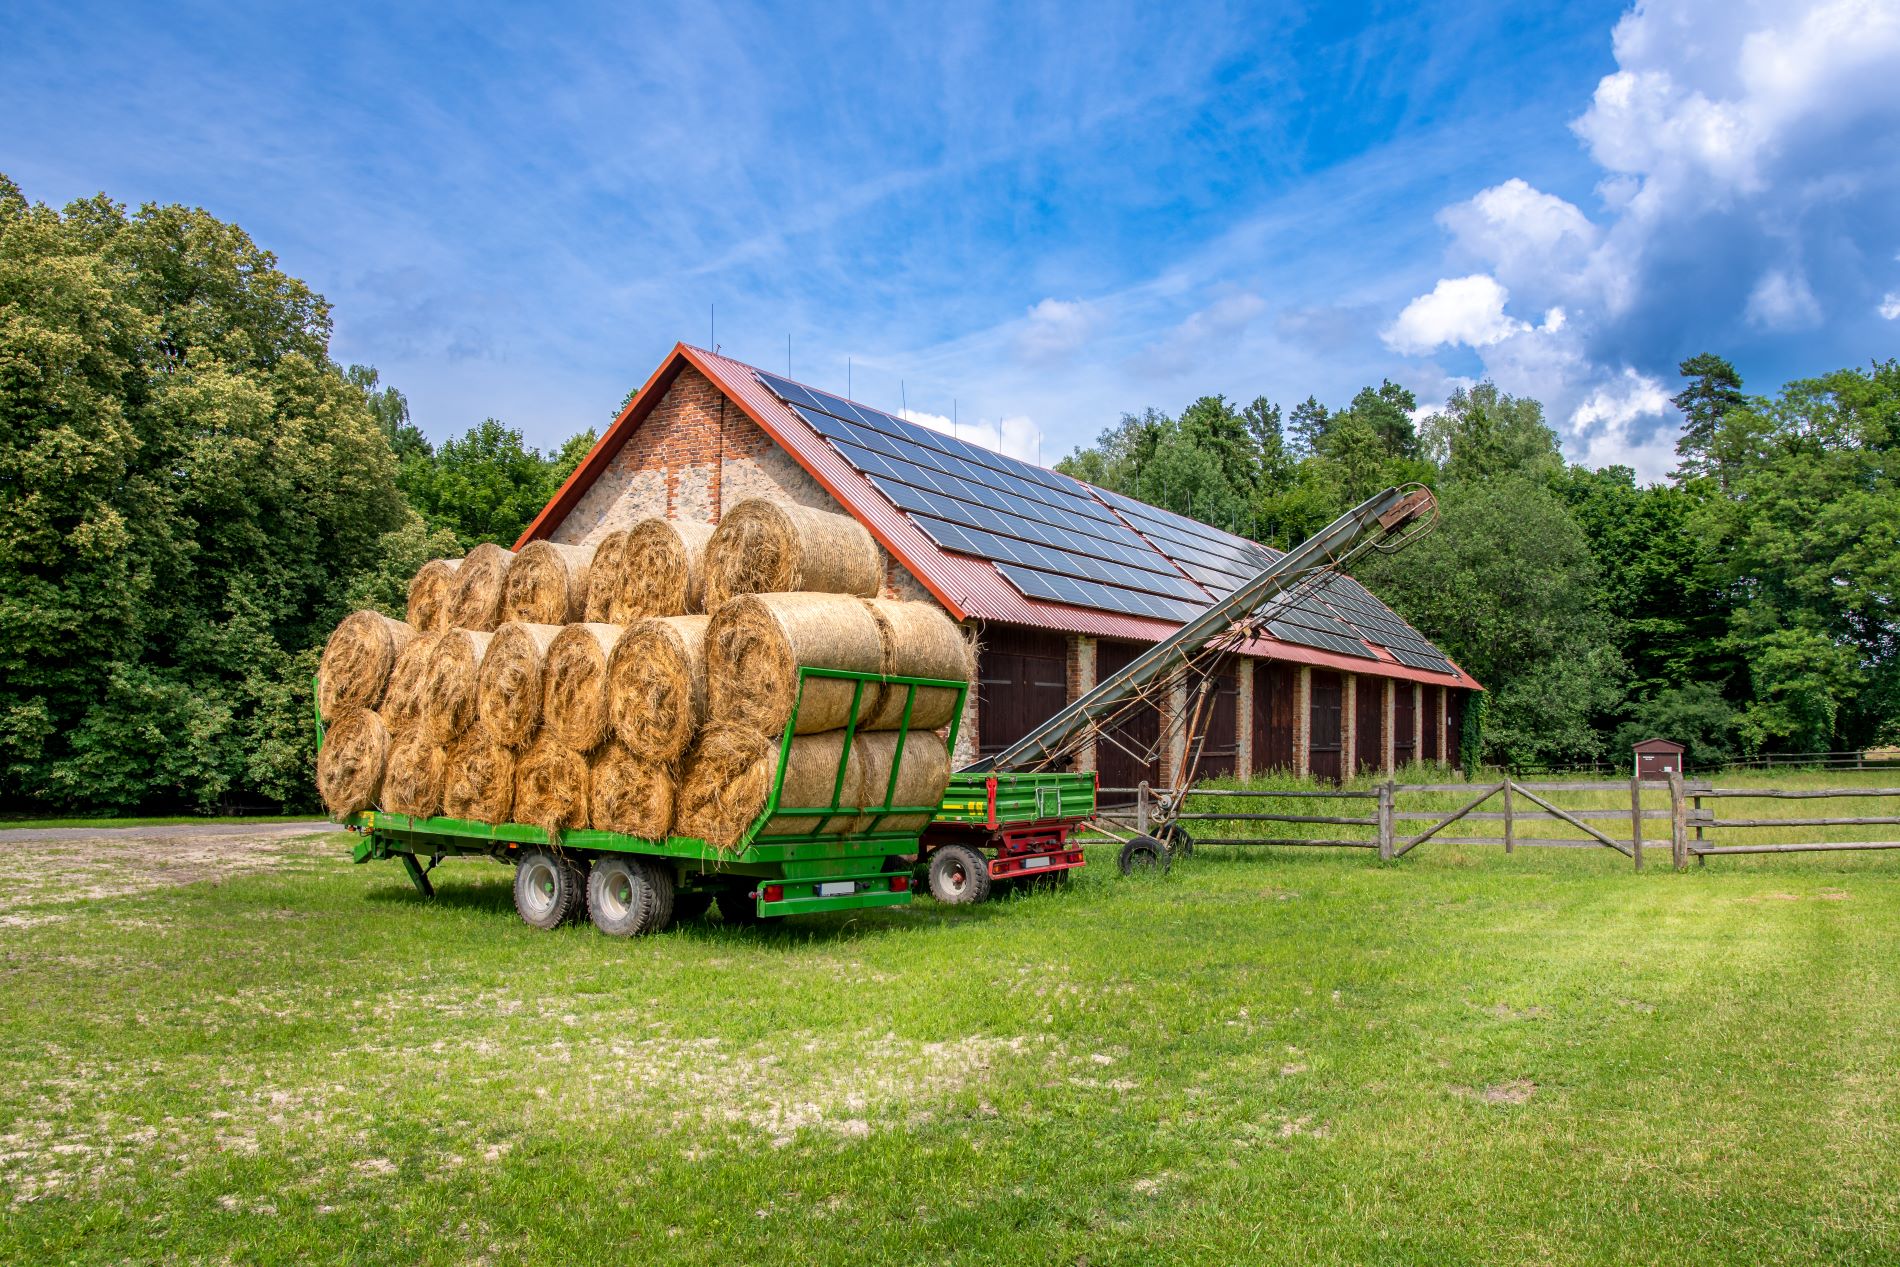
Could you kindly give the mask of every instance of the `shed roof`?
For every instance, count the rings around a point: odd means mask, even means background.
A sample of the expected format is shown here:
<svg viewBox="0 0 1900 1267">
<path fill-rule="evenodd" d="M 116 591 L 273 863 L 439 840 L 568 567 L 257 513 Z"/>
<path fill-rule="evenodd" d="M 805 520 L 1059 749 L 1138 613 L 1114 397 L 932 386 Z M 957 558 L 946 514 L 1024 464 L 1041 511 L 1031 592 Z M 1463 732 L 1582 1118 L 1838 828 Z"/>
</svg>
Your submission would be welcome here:
<svg viewBox="0 0 1900 1267">
<path fill-rule="evenodd" d="M 516 544 L 552 534 L 688 365 L 703 374 L 852 514 L 955 616 L 1099 636 L 1153 642 L 1280 555 L 1271 549 L 1196 521 L 923 428 L 887 413 L 682 343 L 668 355 Z M 1338 575 L 1246 649 L 1249 654 L 1382 676 L 1469 688 L 1479 685 L 1349 576 Z"/>
</svg>

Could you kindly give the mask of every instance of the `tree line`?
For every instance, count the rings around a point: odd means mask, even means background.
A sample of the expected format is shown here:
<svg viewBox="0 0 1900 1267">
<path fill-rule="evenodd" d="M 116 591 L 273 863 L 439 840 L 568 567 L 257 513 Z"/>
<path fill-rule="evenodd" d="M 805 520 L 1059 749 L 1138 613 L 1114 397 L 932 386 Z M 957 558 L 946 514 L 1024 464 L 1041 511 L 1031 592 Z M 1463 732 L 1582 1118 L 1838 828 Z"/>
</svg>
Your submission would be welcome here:
<svg viewBox="0 0 1900 1267">
<path fill-rule="evenodd" d="M 1667 482 L 1643 486 L 1624 465 L 1594 470 L 1567 463 L 1539 402 L 1481 382 L 1422 416 L 1413 393 L 1387 380 L 1333 410 L 1310 397 L 1286 411 L 1263 397 L 1243 405 L 1203 395 L 1174 418 L 1154 409 L 1130 416 L 1057 465 L 1071 474 L 1285 548 L 1384 487 L 1416 480 L 1435 489 L 1442 510 L 1437 530 L 1400 556 L 1375 556 L 1359 577 L 1489 689 L 1467 716 L 1467 757 L 1515 767 L 1623 760 L 1632 741 L 1658 734 L 1687 742 L 1693 763 L 1715 763 L 1743 754 L 1854 749 L 1900 739 L 1900 499 L 1893 462 L 1900 439 L 1900 363 L 1890 360 L 1786 383 L 1771 395 L 1748 395 L 1732 363 L 1706 353 L 1681 362 L 1679 466 Z"/>
<path fill-rule="evenodd" d="M 313 803 L 310 683 L 324 637 L 350 609 L 401 610 L 409 576 L 424 561 L 489 541 L 511 543 L 593 445 L 591 429 L 544 455 L 495 418 L 435 446 L 412 424 L 404 397 L 369 368 L 331 359 L 331 307 L 236 226 L 181 205 L 128 208 L 102 196 L 51 209 L 0 175 L 0 630 L 0 807 L 123 810 Z M 1539 405 L 1480 383 L 1419 420 L 1414 394 L 1388 381 L 1335 408 L 1198 398 L 1176 418 L 1152 409 L 1128 417 L 1058 465 L 1072 474 L 1284 547 L 1382 487 L 1416 479 L 1438 490 L 1440 527 L 1399 560 L 1372 562 L 1361 578 L 1489 687 L 1478 756 L 1506 763 L 1583 761 L 1612 753 L 1641 731 L 1686 738 L 1703 761 L 1739 752 L 1852 746 L 1895 738 L 1895 600 L 1900 514 L 1890 463 L 1900 409 L 1900 370 L 1892 361 L 1787 384 L 1771 397 L 1747 396 L 1731 366 L 1712 355 L 1684 363 L 1682 469 L 1667 483 L 1643 488 L 1628 469 L 1567 466 Z"/>
</svg>

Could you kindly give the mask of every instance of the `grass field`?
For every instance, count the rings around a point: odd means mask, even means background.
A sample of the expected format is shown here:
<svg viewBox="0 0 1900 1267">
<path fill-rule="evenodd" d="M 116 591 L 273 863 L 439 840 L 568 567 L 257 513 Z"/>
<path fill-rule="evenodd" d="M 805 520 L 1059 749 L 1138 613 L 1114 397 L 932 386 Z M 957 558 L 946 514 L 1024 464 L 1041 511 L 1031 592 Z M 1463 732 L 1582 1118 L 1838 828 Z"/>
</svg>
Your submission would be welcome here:
<svg viewBox="0 0 1900 1267">
<path fill-rule="evenodd" d="M 42 883 L 0 917 L 0 1261 L 777 1262 L 1894 1263 L 1900 1245 L 1900 853 L 1721 859 L 1679 876 L 1660 865 L 1641 875 L 1610 851 L 1425 846 L 1397 864 L 1335 851 L 1204 851 L 1162 879 L 1122 880 L 1103 850 L 1071 887 L 974 908 L 913 907 L 749 931 L 704 921 L 643 942 L 529 930 L 512 916 L 506 870 L 489 863 L 445 863 L 433 904 L 414 897 L 394 864 L 349 867 L 344 836 L 285 846 L 269 869 L 72 904 Z M 30 846 L 12 846 L 15 873 L 34 864 Z"/>
<path fill-rule="evenodd" d="M 199 825 L 204 824 L 243 825 L 303 821 L 321 814 L 294 815 L 220 816 L 187 815 L 150 817 L 125 817 L 9 818 L 0 816 L 0 830 L 28 830 Z"/>
</svg>

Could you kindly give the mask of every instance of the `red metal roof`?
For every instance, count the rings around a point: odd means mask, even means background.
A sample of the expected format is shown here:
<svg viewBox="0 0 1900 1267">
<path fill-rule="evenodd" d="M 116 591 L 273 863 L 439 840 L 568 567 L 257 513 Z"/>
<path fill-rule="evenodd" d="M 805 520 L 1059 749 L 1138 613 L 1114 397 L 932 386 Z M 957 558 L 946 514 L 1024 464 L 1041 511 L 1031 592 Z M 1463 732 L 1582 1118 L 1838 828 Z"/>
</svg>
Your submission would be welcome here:
<svg viewBox="0 0 1900 1267">
<path fill-rule="evenodd" d="M 869 529 L 875 539 L 956 617 L 1142 642 L 1156 642 L 1179 627 L 1169 622 L 1026 597 L 1006 580 L 989 561 L 944 551 L 758 379 L 752 366 L 679 342 L 516 543 L 516 548 L 553 532 L 688 365 L 700 371 Z M 1322 667 L 1468 689 L 1483 689 L 1467 676 L 1437 673 L 1399 664 L 1377 647 L 1367 647 L 1379 658 L 1370 660 L 1262 637 L 1249 642 L 1246 654 Z"/>
</svg>

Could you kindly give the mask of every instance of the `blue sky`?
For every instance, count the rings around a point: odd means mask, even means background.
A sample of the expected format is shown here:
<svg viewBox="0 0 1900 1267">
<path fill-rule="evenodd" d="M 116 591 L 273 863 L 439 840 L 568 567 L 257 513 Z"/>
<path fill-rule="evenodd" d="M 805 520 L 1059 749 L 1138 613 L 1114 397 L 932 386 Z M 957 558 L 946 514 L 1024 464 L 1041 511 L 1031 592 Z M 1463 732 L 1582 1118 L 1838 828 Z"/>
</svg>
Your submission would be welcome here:
<svg viewBox="0 0 1900 1267">
<path fill-rule="evenodd" d="M 1049 462 L 1133 409 L 1179 409 L 1202 392 L 1336 403 L 1386 376 L 1412 386 L 1426 406 L 1479 375 L 1544 400 L 1574 459 L 1669 467 L 1676 360 L 1707 348 L 1732 356 L 1753 388 L 1893 353 L 1900 309 L 1900 5 L 1894 0 L 1745 3 L 1365 6 L 739 6 L 262 6 L 16 4 L 0 20 L 0 170 L 49 203 L 87 194 L 197 204 L 239 223 L 335 304 L 337 358 L 376 365 L 435 438 L 497 415 L 545 447 L 605 419 L 677 339 L 705 343 L 711 305 L 723 351 L 777 370 L 805 379 L 927 417 L 957 412 L 964 433 Z"/>
</svg>

